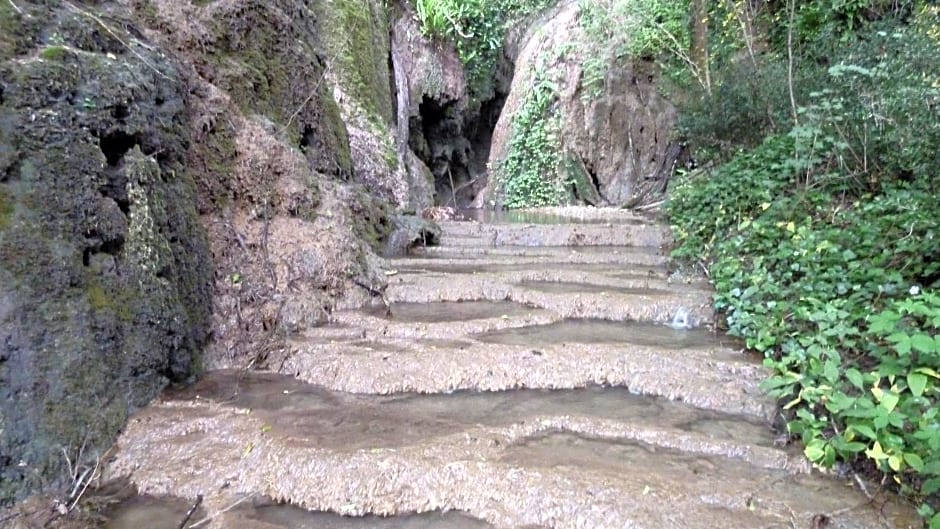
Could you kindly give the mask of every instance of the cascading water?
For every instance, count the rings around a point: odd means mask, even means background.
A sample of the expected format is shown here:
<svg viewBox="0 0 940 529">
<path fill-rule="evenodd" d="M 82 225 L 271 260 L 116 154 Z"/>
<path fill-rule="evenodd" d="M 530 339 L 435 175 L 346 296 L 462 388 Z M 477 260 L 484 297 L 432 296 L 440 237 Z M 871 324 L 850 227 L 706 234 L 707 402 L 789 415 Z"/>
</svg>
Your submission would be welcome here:
<svg viewBox="0 0 940 529">
<path fill-rule="evenodd" d="M 671 327 L 675 329 L 688 329 L 692 328 L 692 322 L 690 316 L 689 311 L 683 307 L 680 307 L 676 312 L 670 324 Z"/>
</svg>

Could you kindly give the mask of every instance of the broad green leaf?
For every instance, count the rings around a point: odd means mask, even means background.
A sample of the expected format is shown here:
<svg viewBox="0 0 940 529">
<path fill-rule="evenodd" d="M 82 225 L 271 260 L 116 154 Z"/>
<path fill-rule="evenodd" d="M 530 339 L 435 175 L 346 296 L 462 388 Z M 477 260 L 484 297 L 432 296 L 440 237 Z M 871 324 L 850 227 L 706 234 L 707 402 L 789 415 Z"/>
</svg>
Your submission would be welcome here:
<svg viewBox="0 0 940 529">
<path fill-rule="evenodd" d="M 921 487 L 921 493 L 925 495 L 933 494 L 940 491 L 940 477 L 937 477 L 926 480 Z"/>
<path fill-rule="evenodd" d="M 922 472 L 924 468 L 924 463 L 921 457 L 914 453 L 905 453 L 903 457 L 905 462 L 913 469 L 918 472 Z"/>
<path fill-rule="evenodd" d="M 823 441 L 815 440 L 804 448 L 804 453 L 806 457 L 810 460 L 814 462 L 818 462 L 824 457 L 825 453 L 825 444 Z"/>
<path fill-rule="evenodd" d="M 900 471 L 902 462 L 902 457 L 895 455 L 891 455 L 893 456 L 889 456 L 888 461 L 889 467 L 896 472 Z"/>
<path fill-rule="evenodd" d="M 936 343 L 932 337 L 925 334 L 920 333 L 912 336 L 911 339 L 911 346 L 920 353 L 932 353 L 937 351 Z"/>
<path fill-rule="evenodd" d="M 847 379 L 858 389 L 863 389 L 864 383 L 863 376 L 858 370 L 854 368 L 850 368 L 845 374 Z"/>
<path fill-rule="evenodd" d="M 871 448 L 865 451 L 866 455 L 870 458 L 879 461 L 886 459 L 889 457 L 883 450 L 880 442 L 876 441 Z"/>
<path fill-rule="evenodd" d="M 856 453 L 861 452 L 866 449 L 866 444 L 859 442 L 850 442 L 845 444 L 842 448 L 845 451 Z"/>
<path fill-rule="evenodd" d="M 926 367 L 922 367 L 915 370 L 916 373 L 921 373 L 932 377 L 940 380 L 940 374 L 934 370 Z"/>
<path fill-rule="evenodd" d="M 914 396 L 919 397 L 923 395 L 928 380 L 927 376 L 921 373 L 915 373 L 910 373 L 907 377 L 908 386 L 911 392 Z"/>
</svg>

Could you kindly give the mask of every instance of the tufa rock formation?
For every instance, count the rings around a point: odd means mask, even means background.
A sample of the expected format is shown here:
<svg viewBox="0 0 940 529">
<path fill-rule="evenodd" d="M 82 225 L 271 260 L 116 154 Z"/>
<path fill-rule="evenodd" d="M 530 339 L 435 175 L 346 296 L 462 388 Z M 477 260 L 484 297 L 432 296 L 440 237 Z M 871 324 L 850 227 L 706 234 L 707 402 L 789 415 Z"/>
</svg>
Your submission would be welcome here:
<svg viewBox="0 0 940 529">
<path fill-rule="evenodd" d="M 196 188 L 186 162 L 191 145 L 187 86 L 178 63 L 142 40 L 76 5 L 64 1 L 59 8 L 20 2 L 16 13 L 8 2 L 0 6 L 0 213 L 0 499 L 65 478 L 66 459 L 75 466 L 92 464 L 120 429 L 132 408 L 145 404 L 168 380 L 183 381 L 194 371 L 210 331 L 212 263 L 207 239 L 196 210 Z"/>
<path fill-rule="evenodd" d="M 561 122 L 557 134 L 560 163 L 554 179 L 565 183 L 565 189 L 571 201 L 596 205 L 632 207 L 665 190 L 667 179 L 683 154 L 682 146 L 672 137 L 677 115 L 674 106 L 659 93 L 659 74 L 654 63 L 607 57 L 603 77 L 594 84 L 587 78 L 588 62 L 604 55 L 580 25 L 580 8 L 578 2 L 565 2 L 510 35 L 506 46 L 507 60 L 516 65 L 511 88 L 493 135 L 488 163 L 491 173 L 485 190 L 475 197 L 474 206 L 483 207 L 501 203 L 501 189 L 492 172 L 507 156 L 514 120 L 532 89 L 536 74 L 549 75 L 557 87 L 551 113 Z"/>
</svg>

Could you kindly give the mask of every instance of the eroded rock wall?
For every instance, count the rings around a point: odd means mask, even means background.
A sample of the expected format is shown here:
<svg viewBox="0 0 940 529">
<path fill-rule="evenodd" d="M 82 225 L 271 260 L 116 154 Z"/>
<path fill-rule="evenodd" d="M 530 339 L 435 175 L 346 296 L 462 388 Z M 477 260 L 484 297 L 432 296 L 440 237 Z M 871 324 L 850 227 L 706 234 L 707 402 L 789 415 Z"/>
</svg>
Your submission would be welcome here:
<svg viewBox="0 0 940 529">
<path fill-rule="evenodd" d="M 127 28 L 87 11 L 85 5 L 19 2 L 0 6 L 3 34 L 0 47 L 0 500 L 68 478 L 66 465 L 84 469 L 92 466 L 122 426 L 130 410 L 145 403 L 169 380 L 185 380 L 194 370 L 210 330 L 212 259 L 196 210 L 196 188 L 186 164 L 190 146 L 188 92 L 179 64 Z"/>
<path fill-rule="evenodd" d="M 169 380 L 186 381 L 201 368 L 263 366 L 271 353 L 285 351 L 288 336 L 325 321 L 336 307 L 363 305 L 385 285 L 374 250 L 385 248 L 395 227 L 390 213 L 412 200 L 407 179 L 396 154 L 389 54 L 390 38 L 384 3 L 275 0 L 40 2 L 0 2 L 0 389 L 0 499 L 69 480 L 65 461 L 90 469 L 122 426 L 129 410 L 148 402 Z M 353 62 L 339 60 L 331 35 L 358 40 L 342 41 L 348 50 L 366 41 L 371 47 Z"/>
<path fill-rule="evenodd" d="M 513 132 L 513 124 L 537 78 L 551 80 L 556 86 L 551 113 L 560 123 L 557 148 L 560 161 L 555 179 L 564 183 L 571 201 L 599 205 L 633 206 L 665 187 L 665 180 L 682 151 L 672 135 L 676 120 L 676 109 L 660 92 L 659 72 L 652 62 L 608 57 L 579 24 L 580 8 L 578 2 L 562 2 L 559 7 L 532 21 L 527 30 L 511 33 L 506 48 L 515 67 L 511 90 L 493 134 L 488 164 L 491 173 L 486 190 L 478 195 L 475 204 L 479 206 L 490 206 L 501 202 L 499 182 L 494 178 L 495 170 L 507 156 Z M 603 77 L 596 84 L 589 84 L 586 63 L 606 60 Z"/>
<path fill-rule="evenodd" d="M 427 203 L 423 207 L 433 205 L 436 196 L 438 203 L 445 203 L 452 198 L 452 193 L 442 193 L 454 178 L 453 169 L 467 167 L 471 146 L 465 136 L 464 126 L 468 94 L 464 68 L 452 44 L 428 39 L 422 35 L 416 15 L 407 2 L 403 2 L 395 12 L 391 32 L 391 51 L 396 93 L 396 141 L 399 147 L 399 155 L 410 169 L 414 187 L 426 187 Z M 457 174 L 457 182 L 464 175 Z"/>
</svg>

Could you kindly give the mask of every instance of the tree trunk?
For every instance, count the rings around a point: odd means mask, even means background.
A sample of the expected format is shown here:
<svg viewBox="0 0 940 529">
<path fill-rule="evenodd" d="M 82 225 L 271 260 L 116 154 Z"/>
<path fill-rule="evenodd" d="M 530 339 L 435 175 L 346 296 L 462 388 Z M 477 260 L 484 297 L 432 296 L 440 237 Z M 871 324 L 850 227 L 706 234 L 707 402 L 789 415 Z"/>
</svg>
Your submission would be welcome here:
<svg viewBox="0 0 940 529">
<path fill-rule="evenodd" d="M 697 74 L 706 90 L 710 92 L 710 78 L 708 44 L 708 15 L 707 0 L 691 0 L 691 37 L 690 56 L 697 70 Z"/>
</svg>

